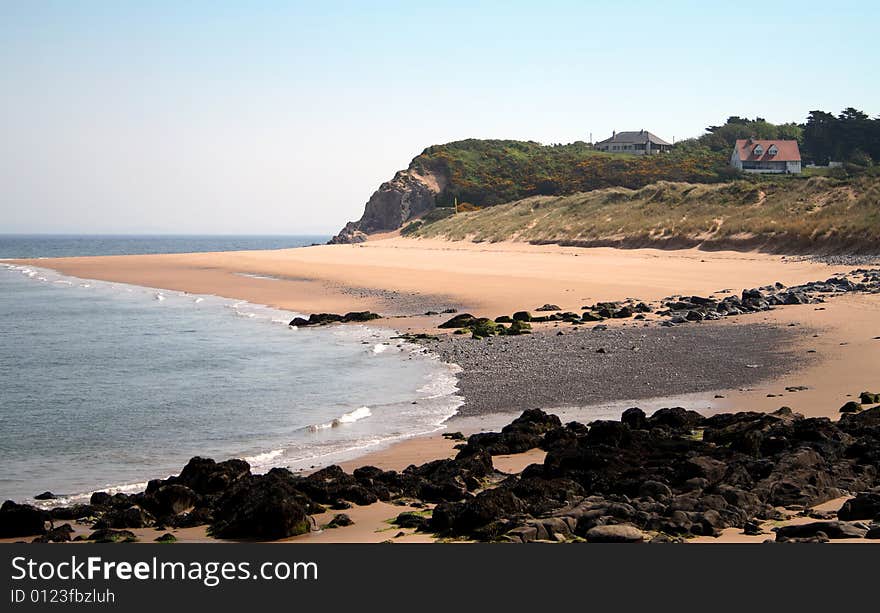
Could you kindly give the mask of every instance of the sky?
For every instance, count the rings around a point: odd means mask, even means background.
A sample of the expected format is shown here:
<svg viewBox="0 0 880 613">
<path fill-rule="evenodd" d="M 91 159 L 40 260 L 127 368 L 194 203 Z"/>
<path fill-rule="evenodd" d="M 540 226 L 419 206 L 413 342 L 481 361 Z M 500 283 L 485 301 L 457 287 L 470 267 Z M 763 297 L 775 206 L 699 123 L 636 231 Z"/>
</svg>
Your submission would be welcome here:
<svg viewBox="0 0 880 613">
<path fill-rule="evenodd" d="M 880 53 L 880 2 L 675 2 L 604 1 L 554 2 L 372 2 L 24 1 L 0 0 L 0 233 L 145 233 L 266 234 L 335 233 L 346 221 L 359 218 L 371 193 L 427 146 L 467 138 L 506 138 L 555 143 L 607 138 L 612 131 L 647 129 L 670 141 L 695 136 L 732 115 L 763 117 L 772 122 L 803 121 L 811 109 L 835 112 L 852 105 L 876 116 L 880 111 L 880 83 L 874 68 Z"/>
</svg>

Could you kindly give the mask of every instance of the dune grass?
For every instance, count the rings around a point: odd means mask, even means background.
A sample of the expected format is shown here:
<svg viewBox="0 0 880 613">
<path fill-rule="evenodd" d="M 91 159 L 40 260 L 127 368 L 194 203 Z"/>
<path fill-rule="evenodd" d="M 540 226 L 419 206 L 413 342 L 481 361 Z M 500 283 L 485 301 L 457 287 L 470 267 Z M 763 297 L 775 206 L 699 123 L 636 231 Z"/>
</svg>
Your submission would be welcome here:
<svg viewBox="0 0 880 613">
<path fill-rule="evenodd" d="M 563 196 L 536 196 L 471 212 L 463 212 L 441 219 L 414 225 L 407 234 L 413 237 L 444 237 L 449 239 L 493 242 L 509 240 L 543 243 L 683 247 L 701 245 L 706 247 L 755 248 L 781 252 L 850 251 L 880 253 L 880 178 L 864 177 L 842 180 L 823 177 L 779 177 L 760 181 L 745 180 L 716 184 L 658 182 L 639 189 L 609 188 Z"/>
</svg>

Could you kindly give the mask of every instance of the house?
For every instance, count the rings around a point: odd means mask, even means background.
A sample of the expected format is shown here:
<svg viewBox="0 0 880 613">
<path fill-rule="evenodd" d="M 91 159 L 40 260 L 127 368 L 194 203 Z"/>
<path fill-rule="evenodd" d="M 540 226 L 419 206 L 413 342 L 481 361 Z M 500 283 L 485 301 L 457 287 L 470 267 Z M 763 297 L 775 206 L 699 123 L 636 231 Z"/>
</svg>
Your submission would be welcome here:
<svg viewBox="0 0 880 613">
<path fill-rule="evenodd" d="M 791 140 L 762 140 L 750 138 L 737 140 L 731 156 L 730 165 L 744 172 L 755 173 L 799 174 L 801 170 L 801 158 L 797 141 Z"/>
<path fill-rule="evenodd" d="M 627 153 L 640 155 L 649 154 L 655 154 L 669 151 L 674 145 L 645 130 L 639 131 L 613 132 L 612 137 L 594 144 L 594 148 L 600 151 L 615 153 Z"/>
</svg>

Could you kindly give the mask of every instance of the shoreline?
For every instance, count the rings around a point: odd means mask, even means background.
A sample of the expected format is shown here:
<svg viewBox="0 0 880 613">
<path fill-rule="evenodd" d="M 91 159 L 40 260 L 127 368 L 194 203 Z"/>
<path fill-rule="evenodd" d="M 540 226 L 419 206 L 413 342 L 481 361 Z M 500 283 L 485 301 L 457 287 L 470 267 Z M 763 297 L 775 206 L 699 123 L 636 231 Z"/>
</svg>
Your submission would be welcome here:
<svg viewBox="0 0 880 613">
<path fill-rule="evenodd" d="M 342 260 L 355 267 L 364 250 L 374 250 L 368 268 L 381 259 L 389 270 L 399 265 L 399 253 L 440 255 L 452 269 L 474 262 L 489 262 L 479 274 L 479 280 L 490 280 L 498 271 L 499 258 L 529 262 L 529 275 L 540 271 L 536 265 L 560 265 L 565 269 L 553 278 L 554 290 L 566 296 L 568 306 L 586 301 L 586 297 L 571 303 L 571 272 L 587 272 L 595 266 L 580 264 L 596 257 L 604 264 L 615 264 L 589 294 L 605 299 L 620 299 L 624 294 L 612 294 L 619 283 L 615 276 L 638 265 L 656 269 L 657 275 L 643 272 L 642 276 L 661 276 L 665 285 L 654 284 L 653 293 L 642 292 L 637 298 L 654 299 L 679 291 L 677 275 L 685 271 L 693 283 L 687 289 L 698 288 L 709 294 L 720 289 L 714 271 L 701 271 L 704 264 L 715 264 L 724 269 L 749 269 L 738 274 L 754 274 L 752 286 L 772 278 L 765 269 L 768 264 L 789 283 L 814 280 L 852 269 L 844 265 L 831 265 L 804 259 L 788 262 L 784 257 L 755 253 L 676 250 L 589 248 L 503 243 L 489 245 L 435 240 L 413 240 L 391 237 L 356 245 L 312 246 L 274 251 L 167 254 L 4 260 L 8 264 L 45 268 L 70 276 L 195 294 L 217 282 L 217 275 L 224 276 L 224 293 L 209 295 L 261 305 L 306 314 L 307 308 L 291 308 L 304 294 L 301 283 L 308 284 L 307 300 L 301 304 L 324 305 L 328 301 L 339 312 L 380 305 L 412 310 L 414 304 L 435 304 L 431 278 L 422 279 L 410 302 L 397 301 L 401 294 L 378 285 L 390 285 L 388 276 L 367 275 L 374 287 L 358 295 L 350 295 L 350 287 L 364 280 L 364 270 L 353 272 L 351 278 L 340 277 L 338 270 L 331 276 L 323 267 L 307 278 L 298 267 L 295 275 L 283 268 L 315 260 L 314 253 L 327 254 L 329 264 Z M 827 323 L 805 312 L 808 306 L 779 307 L 762 317 L 755 315 L 732 317 L 730 321 L 699 324 L 723 330 L 757 328 L 759 323 L 780 328 L 795 323 L 821 328 Z M 764 411 L 779 408 L 754 392 L 769 387 L 764 380 L 793 375 L 776 372 L 748 378 L 759 386 L 702 385 L 702 403 L 712 407 L 733 408 L 732 403 L 713 396 L 736 397 L 741 405 L 760 403 Z M 400 333 L 432 330 L 448 316 L 386 314 L 370 324 Z M 518 405 L 503 412 L 509 415 L 524 408 L 588 408 L 621 397 L 614 394 L 581 402 L 539 402 L 533 407 Z M 632 400 L 680 396 L 697 390 L 667 389 L 658 393 L 624 394 Z M 559 324 L 539 326 L 541 334 L 488 341 L 534 344 L 533 340 L 555 331 Z M 462 366 L 453 354 L 425 343 L 421 346 L 447 363 Z M 508 313 L 524 307 L 523 300 L 504 293 L 499 297 Z M 446 300 L 466 308 L 473 287 L 466 283 L 463 292 Z M 804 411 L 809 414 L 827 414 L 831 409 L 812 401 Z M 449 428 L 469 412 L 466 407 L 444 422 Z M 618 334 L 629 323 L 609 320 L 611 334 Z M 446 349 L 460 339 L 444 334 L 440 343 Z M 852 308 L 845 313 L 825 319 L 835 321 L 852 318 Z M 696 326 L 680 329 L 683 335 L 698 336 Z M 592 343 L 588 329 L 577 333 L 588 343 Z M 407 267 L 420 270 L 424 265 L 423 257 L 416 257 L 417 265 Z M 156 281 L 147 287 L 140 282 L 146 278 Z M 523 272 L 517 269 L 511 278 L 517 279 Z M 799 394 L 798 402 L 814 394 Z M 492 311 L 471 309 L 478 315 Z M 493 288 L 485 288 L 484 294 L 493 295 Z M 814 365 L 800 368 L 816 372 Z M 536 288 L 526 287 L 526 296 Z M 251 302 L 254 295 L 262 302 Z M 634 328 L 627 334 L 638 335 Z"/>
<path fill-rule="evenodd" d="M 837 417 L 836 408 L 846 400 L 846 395 L 859 394 L 854 382 L 869 374 L 872 356 L 880 358 L 880 342 L 872 338 L 865 329 L 873 323 L 871 315 L 880 312 L 880 303 L 875 296 L 846 296 L 835 298 L 822 305 L 821 311 L 807 305 L 778 308 L 760 315 L 739 316 L 724 322 L 709 322 L 674 331 L 679 334 L 712 337 L 719 328 L 741 330 L 750 328 L 780 331 L 788 327 L 797 328 L 797 333 L 788 333 L 786 342 L 790 342 L 795 367 L 755 378 L 749 386 L 732 388 L 707 386 L 704 390 L 683 394 L 679 392 L 660 396 L 660 403 L 668 407 L 667 399 L 688 398 L 679 405 L 697 409 L 702 405 L 710 406 L 712 411 L 756 409 L 770 412 L 785 404 L 793 404 L 795 410 L 807 415 Z M 401 470 L 407 466 L 452 456 L 454 444 L 437 432 L 426 436 L 411 437 L 356 456 L 351 460 L 339 463 L 347 470 L 370 464 L 386 469 Z M 446 421 L 447 432 L 461 429 L 469 434 L 496 428 L 516 415 L 516 411 L 525 407 L 519 406 L 513 411 L 484 413 L 476 416 L 460 412 Z M 390 316 L 376 322 L 404 333 L 404 327 L 399 323 L 410 324 L 409 330 L 433 329 L 442 318 L 419 315 L 403 317 Z M 814 378 L 818 373 L 827 372 L 829 367 L 840 376 L 830 377 L 834 384 L 812 387 L 794 394 L 784 391 L 783 384 L 802 378 Z M 228 273 L 237 282 L 230 286 L 236 293 L 240 287 L 244 295 L 253 282 L 260 284 L 286 282 L 268 280 L 258 271 L 246 274 Z M 801 281 L 810 281 L 830 276 L 832 267 L 822 264 L 809 263 L 809 272 L 797 269 L 797 278 Z M 547 406 L 544 402 L 542 408 L 570 415 L 574 419 L 585 419 L 584 414 L 596 409 L 596 402 L 589 406 Z M 555 328 L 548 325 L 533 336 L 503 339 L 518 342 L 533 343 L 542 338 L 552 339 Z M 51 259 L 34 261 L 31 265 L 68 274 L 66 262 L 53 268 Z M 814 345 L 819 347 L 820 353 L 811 357 L 807 365 L 794 354 Z M 642 334 L 633 327 L 625 331 L 619 322 L 612 322 L 611 335 Z M 448 347 L 458 343 L 466 343 L 470 340 L 445 335 L 440 342 Z M 624 402 L 619 402 L 602 418 L 619 418 Z M 337 312 L 358 308 L 350 302 L 335 302 Z M 564 340 L 574 339 L 576 334 L 586 337 L 591 333 L 588 328 L 572 335 L 566 327 Z M 508 301 L 503 304 L 508 311 L 528 307 L 520 302 L 515 304 Z M 651 406 L 651 400 L 642 394 L 642 400 L 633 401 L 632 406 Z M 293 286 L 285 285 L 285 300 L 291 300 L 296 293 Z M 760 266 L 763 257 L 755 259 L 748 255 L 741 260 Z M 89 259 L 91 267 L 108 259 L 99 255 Z M 137 258 L 143 266 L 143 256 L 113 256 L 110 260 Z M 336 301 L 338 289 L 330 288 L 327 293 Z M 463 305 L 466 293 L 452 298 Z M 307 282 L 314 290 L 315 284 L 327 282 L 311 279 Z M 665 295 L 672 294 L 677 288 L 666 286 Z M 4 263 L 22 264 L 30 261 L 8 260 Z M 706 284 L 715 279 L 702 279 L 703 287 L 715 287 Z M 217 272 L 207 268 L 203 274 L 213 276 Z M 420 294 L 413 304 L 432 294 Z M 513 458 L 511 468 L 519 467 L 517 458 Z M 185 282 L 190 277 L 184 276 L 174 282 Z M 166 289 L 166 283 L 159 283 L 157 289 Z M 220 255 L 226 258 L 237 254 L 233 252 Z M 448 359 L 448 352 L 441 351 L 442 358 Z M 314 535 L 306 535 L 295 539 L 309 539 Z M 605 287 L 596 293 L 605 292 L 613 291 Z M 590 256 L 582 250 L 577 256 Z M 242 299 L 239 294 L 227 298 Z M 690 264 L 696 266 L 697 262 L 690 258 Z M 126 274 L 116 270 L 113 275 Z M 124 284 L 130 281 L 113 280 Z M 425 349 L 433 351 L 429 343 Z M 473 310 L 479 313 L 490 313 L 486 311 Z M 323 298 L 319 298 L 314 304 L 319 304 Z M 297 285 L 301 280 L 289 282 Z M 374 291 L 373 298 L 381 294 Z M 852 267 L 842 266 L 847 271 Z"/>
</svg>

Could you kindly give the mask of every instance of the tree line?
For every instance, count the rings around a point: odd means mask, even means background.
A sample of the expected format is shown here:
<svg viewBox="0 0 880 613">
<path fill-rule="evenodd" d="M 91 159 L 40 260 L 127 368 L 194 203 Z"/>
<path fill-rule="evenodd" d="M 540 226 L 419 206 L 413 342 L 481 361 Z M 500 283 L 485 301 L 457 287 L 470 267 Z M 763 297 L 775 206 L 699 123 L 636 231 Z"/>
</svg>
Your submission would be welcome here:
<svg viewBox="0 0 880 613">
<path fill-rule="evenodd" d="M 736 140 L 752 137 L 759 139 L 798 140 L 804 162 L 825 165 L 832 161 L 861 166 L 870 166 L 880 161 L 880 117 L 872 118 L 864 112 L 849 106 L 837 115 L 819 110 L 811 111 L 804 123 L 791 122 L 780 124 L 773 124 L 760 117 L 753 119 L 736 116 L 730 116 L 724 124 L 707 127 L 706 133 L 697 138 L 682 141 L 675 146 L 682 150 L 705 149 L 716 152 L 731 152 Z"/>
</svg>

